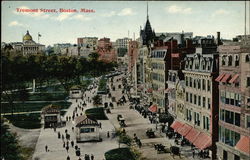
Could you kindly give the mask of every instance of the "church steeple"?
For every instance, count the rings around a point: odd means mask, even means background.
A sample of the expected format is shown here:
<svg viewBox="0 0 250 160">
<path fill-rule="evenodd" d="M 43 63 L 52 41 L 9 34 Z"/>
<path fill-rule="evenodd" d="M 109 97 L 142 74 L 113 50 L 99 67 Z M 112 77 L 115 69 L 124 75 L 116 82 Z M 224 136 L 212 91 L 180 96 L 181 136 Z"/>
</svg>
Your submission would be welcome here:
<svg viewBox="0 0 250 160">
<path fill-rule="evenodd" d="M 150 21 L 149 21 L 148 6 L 148 1 L 147 4 L 147 10 L 146 8 L 147 14 L 146 12 L 147 16 L 146 23 L 144 29 L 140 31 L 140 34 L 142 39 L 143 45 L 145 45 L 149 46 L 151 42 L 152 42 L 155 37 L 155 35 L 151 27 Z"/>
<path fill-rule="evenodd" d="M 147 21 L 149 19 L 148 12 L 148 1 L 147 4 Z"/>
</svg>

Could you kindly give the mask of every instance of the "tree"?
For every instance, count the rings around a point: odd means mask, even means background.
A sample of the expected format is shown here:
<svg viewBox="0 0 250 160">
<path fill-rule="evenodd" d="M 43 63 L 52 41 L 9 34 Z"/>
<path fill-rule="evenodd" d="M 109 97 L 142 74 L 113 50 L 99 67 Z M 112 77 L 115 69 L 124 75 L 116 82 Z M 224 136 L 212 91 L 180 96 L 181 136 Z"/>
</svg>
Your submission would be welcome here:
<svg viewBox="0 0 250 160">
<path fill-rule="evenodd" d="M 10 133 L 8 129 L 9 129 L 7 125 L 6 126 L 1 118 L 1 159 L 10 160 L 22 160 L 23 158 L 21 156 L 21 147 L 18 145 L 18 141 L 16 135 Z"/>
</svg>

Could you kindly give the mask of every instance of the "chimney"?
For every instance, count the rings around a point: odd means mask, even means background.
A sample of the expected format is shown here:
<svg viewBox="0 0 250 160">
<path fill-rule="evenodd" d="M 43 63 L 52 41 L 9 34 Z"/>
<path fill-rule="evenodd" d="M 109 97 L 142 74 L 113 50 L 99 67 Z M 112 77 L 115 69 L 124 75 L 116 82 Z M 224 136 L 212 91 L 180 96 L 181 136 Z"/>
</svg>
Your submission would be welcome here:
<svg viewBox="0 0 250 160">
<path fill-rule="evenodd" d="M 217 32 L 217 43 L 215 43 L 219 46 L 221 44 L 220 37 L 220 32 Z"/>
</svg>

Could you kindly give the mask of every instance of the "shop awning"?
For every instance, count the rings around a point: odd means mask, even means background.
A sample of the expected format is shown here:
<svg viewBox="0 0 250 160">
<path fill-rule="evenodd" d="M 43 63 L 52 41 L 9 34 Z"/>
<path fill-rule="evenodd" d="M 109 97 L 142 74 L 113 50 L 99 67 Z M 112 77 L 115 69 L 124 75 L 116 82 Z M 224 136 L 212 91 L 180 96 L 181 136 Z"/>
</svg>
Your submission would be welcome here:
<svg viewBox="0 0 250 160">
<path fill-rule="evenodd" d="M 193 143 L 196 139 L 200 133 L 199 131 L 194 128 L 192 128 L 185 137 L 189 142 Z"/>
<path fill-rule="evenodd" d="M 226 83 L 230 77 L 231 75 L 230 74 L 226 74 L 220 82 L 222 82 Z"/>
<path fill-rule="evenodd" d="M 157 108 L 158 108 L 156 104 L 152 105 L 147 109 L 151 112 L 156 113 L 157 112 Z"/>
<path fill-rule="evenodd" d="M 170 127 L 174 129 L 175 130 L 176 130 L 182 126 L 184 125 L 182 123 L 178 121 L 174 121 L 171 125 Z"/>
<path fill-rule="evenodd" d="M 235 83 L 237 79 L 239 76 L 239 74 L 236 74 L 236 76 L 235 74 L 229 82 L 230 83 Z"/>
<path fill-rule="evenodd" d="M 186 136 L 192 128 L 190 125 L 186 124 L 184 124 L 184 125 L 178 128 L 177 131 L 177 132 L 183 136 Z"/>
<path fill-rule="evenodd" d="M 225 73 L 221 74 L 215 79 L 215 81 L 220 82 L 225 75 Z"/>
<path fill-rule="evenodd" d="M 212 142 L 211 137 L 206 134 L 202 132 L 203 133 L 200 133 L 196 139 L 193 144 L 198 148 L 202 150 L 207 148 L 211 146 L 212 144 Z"/>
<path fill-rule="evenodd" d="M 250 154 L 250 137 L 248 136 L 241 136 L 240 140 L 238 142 L 235 147 L 237 149 L 248 154 Z"/>
</svg>

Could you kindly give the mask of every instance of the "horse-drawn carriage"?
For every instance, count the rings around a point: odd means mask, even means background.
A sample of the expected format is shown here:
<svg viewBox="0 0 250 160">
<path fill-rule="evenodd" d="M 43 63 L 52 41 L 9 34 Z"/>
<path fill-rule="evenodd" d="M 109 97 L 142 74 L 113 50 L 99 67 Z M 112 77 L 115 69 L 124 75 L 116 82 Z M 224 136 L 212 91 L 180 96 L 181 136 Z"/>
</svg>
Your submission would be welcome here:
<svg viewBox="0 0 250 160">
<path fill-rule="evenodd" d="M 118 114 L 117 116 L 117 120 L 118 120 L 121 127 L 126 127 L 125 120 L 122 115 Z"/>
<path fill-rule="evenodd" d="M 146 132 L 147 137 L 151 138 L 155 138 L 155 133 L 152 129 L 148 129 Z"/>
</svg>

